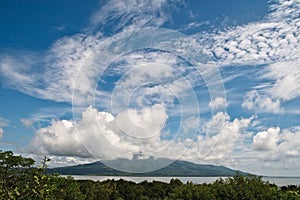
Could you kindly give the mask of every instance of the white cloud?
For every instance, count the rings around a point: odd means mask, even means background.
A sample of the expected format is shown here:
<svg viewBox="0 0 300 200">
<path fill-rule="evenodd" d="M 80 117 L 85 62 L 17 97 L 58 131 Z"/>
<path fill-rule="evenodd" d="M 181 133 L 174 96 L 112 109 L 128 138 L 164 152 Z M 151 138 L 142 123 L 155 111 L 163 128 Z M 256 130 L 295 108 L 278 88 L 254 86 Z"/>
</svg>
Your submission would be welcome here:
<svg viewBox="0 0 300 200">
<path fill-rule="evenodd" d="M 242 107 L 246 108 L 249 110 L 254 110 L 254 111 L 259 113 L 263 112 L 274 113 L 278 113 L 282 111 L 280 100 L 277 99 L 273 100 L 272 98 L 265 94 L 261 94 L 257 91 L 256 90 L 252 90 L 252 91 L 246 93 L 245 97 L 244 95 L 244 100 L 242 104 Z"/>
<path fill-rule="evenodd" d="M 262 69 L 258 74 L 261 83 L 256 86 L 257 90 L 246 93 L 242 107 L 259 112 L 279 113 L 285 111 L 281 107 L 285 102 L 296 98 L 300 96 L 299 80 L 300 80 L 299 62 L 300 48 L 300 21 L 299 17 L 300 13 L 300 2 L 292 0 L 290 1 L 282 1 L 270 2 L 270 11 L 266 16 L 264 20 L 250 23 L 242 26 L 233 27 L 223 31 L 211 34 L 210 33 L 204 34 L 202 33 L 195 36 L 211 55 L 220 66 L 247 65 L 256 65 L 263 64 Z"/>
<path fill-rule="evenodd" d="M 192 117 L 189 117 L 183 121 L 182 125 L 183 133 L 186 134 L 192 134 L 196 135 L 197 133 L 198 132 L 194 132 L 198 130 L 199 124 L 201 119 L 200 118 L 195 116 L 190 116 Z"/>
<path fill-rule="evenodd" d="M 213 134 L 202 137 L 198 137 L 198 145 L 201 145 L 201 149 L 200 156 L 205 160 L 213 160 L 222 162 L 224 159 L 228 159 L 231 155 L 232 152 L 236 147 L 239 141 L 243 139 L 243 135 L 247 133 L 245 130 L 250 124 L 253 118 L 247 118 L 235 119 L 231 122 L 229 115 L 225 113 L 220 112 L 213 116 L 210 122 L 208 122 L 208 130 L 206 130 L 206 133 L 213 133 Z M 216 126 L 220 126 L 217 129 Z M 216 133 L 213 132 L 219 131 Z"/>
<path fill-rule="evenodd" d="M 299 28 L 300 30 L 300 21 L 299 17 L 300 11 L 300 2 L 298 1 L 279 1 L 271 4 L 271 12 L 269 13 L 264 21 L 250 23 L 246 25 L 232 28 L 225 31 L 212 34 L 205 35 L 201 33 L 201 35 L 197 36 L 209 52 L 216 56 L 217 62 L 221 65 L 234 65 L 238 64 L 242 65 L 257 64 L 266 64 L 281 60 L 291 60 L 299 57 L 300 53 L 299 43 L 300 39 Z"/>
<path fill-rule="evenodd" d="M 0 139 L 1 139 L 4 133 L 3 127 L 10 125 L 9 124 L 9 120 L 8 120 L 4 118 L 0 117 Z"/>
<path fill-rule="evenodd" d="M 253 90 L 246 93 L 243 100 L 242 107 L 249 110 L 253 110 L 259 113 L 265 112 L 270 113 L 297 113 L 296 109 L 292 110 L 288 110 L 284 108 L 284 104 L 289 101 L 300 97 L 300 62 L 298 58 L 297 60 L 285 61 L 276 62 L 265 67 L 260 74 L 259 79 L 264 80 L 265 83 L 260 85 L 256 86 L 256 90 Z"/>
<path fill-rule="evenodd" d="M 42 154 L 42 155 L 34 153 L 22 153 L 20 154 L 24 157 L 29 157 L 35 160 L 35 166 L 39 166 L 42 164 L 44 156 L 46 156 L 51 159 L 50 160 L 47 164 L 48 168 L 59 167 L 70 166 L 74 165 L 91 163 L 97 161 L 96 159 L 92 158 L 81 157 L 73 156 L 59 156 Z"/>
<path fill-rule="evenodd" d="M 276 161 L 294 157 L 298 157 L 300 154 L 300 127 L 295 127 L 289 128 L 281 130 L 280 129 L 279 127 L 266 129 L 268 130 L 266 131 L 258 132 L 253 138 L 253 142 L 252 144 L 255 150 L 258 151 L 266 151 L 260 155 L 260 158 L 265 159 L 269 159 L 274 160 Z"/>
<path fill-rule="evenodd" d="M 29 72 L 29 66 L 34 63 L 31 62 L 29 58 L 33 55 L 23 55 L 21 54 L 18 58 L 7 55 L 1 55 L 0 68 L 3 77 L 12 77 L 10 78 L 16 81 L 14 82 L 20 83 L 24 83 L 31 84 L 35 81 L 27 74 L 25 74 L 28 70 Z"/>
<path fill-rule="evenodd" d="M 218 109 L 225 109 L 229 104 L 225 98 L 221 97 L 216 97 L 216 98 L 209 102 L 209 106 L 210 108 L 215 110 Z"/>
<path fill-rule="evenodd" d="M 128 70 L 128 72 L 123 74 L 121 79 L 117 83 L 112 93 L 112 103 L 115 110 L 121 109 L 125 109 L 122 107 L 127 107 L 129 102 L 133 101 L 136 105 L 141 107 L 154 104 L 155 103 L 166 104 L 164 105 L 170 104 L 173 100 L 179 94 L 172 94 L 173 90 L 170 91 L 171 86 L 168 86 L 169 82 L 177 81 L 177 77 L 175 71 L 172 66 L 164 63 L 164 61 L 158 58 L 155 58 L 155 62 L 141 61 L 140 60 L 136 62 L 131 61 L 128 66 L 122 66 L 123 69 Z M 180 86 L 178 85 L 177 91 L 182 91 L 182 88 L 186 85 Z"/>
<path fill-rule="evenodd" d="M 115 114 L 127 109 L 129 105 L 132 107 L 141 108 L 154 105 L 155 104 L 160 104 L 165 107 L 169 115 L 174 114 L 191 115 L 191 112 L 196 113 L 199 109 L 196 92 L 202 92 L 202 88 L 195 90 L 196 85 L 197 86 L 201 87 L 204 81 L 199 80 L 199 74 L 196 74 L 197 70 L 193 67 L 187 65 L 175 55 L 171 55 L 165 52 L 151 52 L 147 53 L 143 52 L 137 52 L 121 58 L 115 62 L 120 62 L 123 64 L 107 68 L 106 73 L 111 76 L 113 75 L 121 78 L 115 82 L 106 82 L 107 75 L 103 75 L 103 85 L 99 90 L 107 88 L 105 87 L 113 84 L 114 88 L 110 89 L 112 94 L 96 97 L 98 105 L 104 106 L 108 106 L 107 110 L 112 110 L 111 112 Z"/>
<path fill-rule="evenodd" d="M 106 24 L 111 24 L 109 23 L 114 22 L 114 26 L 110 27 L 113 31 L 117 31 L 121 30 L 126 27 L 127 28 L 131 27 L 132 28 L 136 27 L 151 26 L 160 26 L 170 18 L 166 12 L 166 9 L 168 5 L 166 0 L 138 0 L 140 1 L 134 0 L 113 0 L 106 3 L 101 9 L 94 14 L 91 20 L 92 25 L 98 27 L 99 25 L 106 28 Z M 118 22 L 116 26 L 116 21 Z"/>
<path fill-rule="evenodd" d="M 3 135 L 3 131 L 4 132 L 2 128 L 0 126 L 0 139 L 1 139 Z"/>
<path fill-rule="evenodd" d="M 116 118 L 116 124 L 124 133 L 136 138 L 148 139 L 150 138 L 157 137 L 159 138 L 161 131 L 165 125 L 168 116 L 165 109 L 162 105 L 158 104 L 156 104 L 151 107 L 147 107 L 140 110 L 133 109 L 129 109 L 118 114 Z"/>
<path fill-rule="evenodd" d="M 299 157 L 300 155 L 300 127 L 298 126 L 299 127 L 294 127 L 287 129 L 283 130 L 283 132 L 281 138 L 281 142 L 277 147 L 279 152 L 283 155 L 282 157 L 286 156 L 289 157 Z"/>
<path fill-rule="evenodd" d="M 45 54 L 37 53 L 22 53 L 15 55 L 12 53 L 5 55 L 0 55 L 1 59 L 0 66 L 1 77 L 6 81 L 2 82 L 7 86 L 35 97 L 57 101 L 71 102 L 75 81 L 77 81 L 86 84 L 78 84 L 76 90 L 80 93 L 89 94 L 91 82 L 95 81 L 89 76 L 96 73 L 93 71 L 94 49 L 100 41 L 99 36 L 74 35 L 74 36 L 62 38 L 52 45 Z M 86 75 L 85 76 L 77 76 L 80 69 L 83 69 L 79 72 Z"/>
<path fill-rule="evenodd" d="M 229 117 L 228 113 L 221 112 L 217 112 L 215 115 L 214 114 L 208 123 L 207 121 L 204 132 L 208 135 L 215 135 L 219 134 L 220 130 L 222 130 L 223 126 L 230 120 L 230 115 Z"/>
<path fill-rule="evenodd" d="M 90 155 L 83 147 L 79 138 L 76 132 L 76 127 L 74 126 L 74 122 L 65 120 L 60 121 L 53 121 L 51 126 L 39 129 L 40 130 L 36 131 L 34 139 L 31 142 L 31 148 L 32 153 L 46 155 L 48 154 L 62 156 L 72 156 L 89 157 Z"/>
<path fill-rule="evenodd" d="M 267 151 L 274 150 L 276 147 L 279 140 L 279 136 L 280 128 L 278 127 L 274 128 L 270 128 L 266 131 L 258 132 L 253 138 L 253 145 L 255 149 L 255 150 L 262 151 Z"/>
<path fill-rule="evenodd" d="M 275 82 L 273 86 L 266 91 L 274 98 L 277 98 L 282 100 L 283 101 L 287 101 L 295 98 L 300 96 L 300 61 L 298 58 L 297 60 L 285 61 L 281 62 L 277 62 L 268 66 L 266 69 L 265 75 L 264 73 L 261 78 L 265 78 L 276 81 Z"/>
<path fill-rule="evenodd" d="M 150 108 L 146 108 L 139 112 L 135 110 L 130 109 L 121 113 L 115 117 L 106 112 L 99 112 L 95 109 L 91 107 L 87 108 L 82 114 L 82 118 L 80 122 L 76 122 L 65 120 L 57 121 L 53 121 L 51 126 L 40 129 L 36 132 L 35 136 L 31 143 L 32 149 L 35 152 L 41 154 L 48 154 L 60 156 L 64 155 L 69 156 L 89 157 L 94 156 L 103 159 L 113 159 L 123 157 L 131 159 L 135 153 L 137 153 L 143 150 L 140 144 L 145 138 L 150 141 L 149 146 L 153 140 L 158 140 L 157 135 L 158 133 L 158 137 L 167 117 L 167 116 L 162 106 L 158 105 L 155 105 Z M 155 138 L 151 137 L 154 132 L 152 131 L 156 131 Z M 88 152 L 85 148 L 89 149 L 89 154 Z"/>
<path fill-rule="evenodd" d="M 31 119 L 20 119 L 20 122 L 26 127 L 31 127 L 33 125 L 34 121 Z"/>
<path fill-rule="evenodd" d="M 165 140 L 155 137 L 148 141 L 143 141 L 126 136 L 123 132 L 128 132 L 138 135 L 138 130 L 143 130 L 142 136 L 151 136 L 150 132 L 152 128 L 155 133 L 160 130 L 169 114 L 160 107 L 152 107 L 153 102 L 146 102 L 146 96 L 142 96 L 137 102 L 141 109 L 123 109 L 121 113 L 98 112 L 96 109 L 90 107 L 84 111 L 82 119 L 76 122 L 67 120 L 53 121 L 50 126 L 37 130 L 31 144 L 35 153 L 56 155 L 57 165 L 64 163 L 84 162 L 90 158 L 76 158 L 72 156 L 90 157 L 89 152 L 83 147 L 82 143 L 99 158 L 108 159 L 121 157 L 132 158 L 133 154 L 143 152 L 152 155 L 177 159 L 181 152 L 186 152 L 182 158 L 192 160 L 199 158 L 199 146 L 201 158 L 217 162 L 227 162 L 232 155 L 236 146 L 243 138 L 244 131 L 249 125 L 251 119 L 231 119 L 227 113 L 216 113 L 204 128 L 207 132 L 206 137 L 199 137 L 194 143 L 189 139 L 175 141 Z M 231 65 L 268 64 L 260 78 L 274 81 L 273 85 L 248 92 L 245 96 L 242 106 L 247 109 L 259 112 L 279 113 L 283 111 L 281 103 L 300 97 L 299 45 L 300 37 L 299 1 L 279 1 L 271 5 L 272 11 L 263 21 L 251 23 L 243 26 L 232 28 L 216 34 L 201 34 L 196 37 L 211 55 L 215 55 L 218 65 Z M 120 43 L 121 38 L 129 38 L 123 35 L 116 38 L 104 37 L 101 33 L 96 34 L 79 34 L 62 38 L 53 44 L 44 54 L 24 53 L 11 53 L 0 56 L 0 74 L 3 84 L 32 96 L 57 101 L 72 102 L 73 89 L 77 95 L 74 103 L 93 102 L 94 87 L 98 77 L 107 65 L 107 61 L 115 60 L 114 53 L 119 54 L 126 47 L 127 43 Z M 166 1 L 162 0 L 152 1 L 143 0 L 117 1 L 113 0 L 104 5 L 94 16 L 91 23 L 95 26 L 107 28 L 106 24 L 115 20 L 119 22 L 112 32 L 123 30 L 128 31 L 138 27 L 153 26 L 160 26 L 168 19 L 168 15 L 165 11 Z M 254 160 L 289 156 L 294 157 L 299 156 L 299 137 L 300 133 L 298 129 L 287 129 L 276 135 L 277 129 L 270 129 L 258 133 L 253 137 Z M 153 60 L 168 67 L 149 67 L 150 61 L 143 54 L 138 57 L 128 58 L 129 63 L 138 66 L 145 63 L 149 65 L 142 71 L 135 69 L 137 73 L 122 82 L 129 85 L 120 85 L 120 92 L 116 97 L 121 100 L 125 96 L 127 100 L 132 94 L 129 87 L 144 83 L 148 80 L 159 80 L 163 77 L 170 77 L 174 76 L 174 70 L 170 66 L 176 63 L 174 58 L 168 57 Z M 165 107 L 170 106 L 174 96 L 186 97 L 186 90 L 195 84 L 192 79 L 176 79 L 176 81 L 146 89 L 142 93 L 152 98 L 156 94 L 160 94 L 161 106 Z M 173 51 L 187 59 L 194 55 L 202 54 L 202 47 L 193 37 L 186 40 L 174 41 Z M 212 108 L 218 109 L 229 105 L 223 97 L 216 97 L 208 104 Z M 196 126 L 197 118 L 187 118 L 183 125 L 184 133 Z M 183 107 L 182 111 L 186 113 L 195 111 L 192 106 Z M 115 47 L 111 47 L 111 52 L 106 51 L 108 46 L 116 43 Z M 202 61 L 207 62 L 206 56 L 199 56 Z M 22 119 L 22 123 L 29 125 L 30 121 Z M 0 133 L 3 134 L 2 124 L 0 117 Z M 101 97 L 110 96 L 99 91 Z M 265 149 L 269 151 L 260 151 L 259 155 L 254 154 L 259 150 Z M 110 101 L 100 101 L 110 106 Z M 75 131 L 77 126 L 80 134 Z M 125 74 L 128 68 L 123 68 Z M 149 115 L 157 117 L 150 119 Z M 165 43 L 157 45 L 163 47 Z M 190 24 L 191 27 L 199 24 Z M 126 118 L 129 112 L 131 117 Z"/>
<path fill-rule="evenodd" d="M 0 117 L 0 127 L 8 126 L 9 124 L 9 120 L 8 120 L 4 118 Z"/>
<path fill-rule="evenodd" d="M 90 35 L 80 34 L 62 38 L 54 43 L 45 54 L 27 54 L 22 56 L 5 55 L 0 64 L 0 76 L 6 81 L 2 82 L 7 86 L 38 98 L 54 100 L 60 102 L 67 102 L 79 105 L 83 104 L 86 106 L 94 103 L 94 92 L 103 97 L 110 96 L 104 91 L 95 91 L 98 81 L 105 69 L 123 53 L 136 48 L 142 48 L 143 45 L 151 47 L 163 44 L 155 44 L 147 36 L 160 33 L 159 30 L 151 29 L 149 33 L 142 30 L 140 34 L 150 41 L 141 38 L 145 44 L 140 44 L 137 40 L 133 40 L 128 47 L 128 41 L 132 36 L 132 31 L 125 31 L 118 35 L 111 37 L 105 37 L 100 34 Z M 142 58 L 137 57 L 133 58 L 129 56 L 126 60 L 135 67 L 122 69 L 124 73 L 124 78 L 127 77 L 128 85 L 132 88 L 133 84 L 153 82 L 162 83 L 159 78 L 164 77 L 164 81 L 171 78 L 171 83 L 164 85 L 175 92 L 183 92 L 185 89 L 198 84 L 196 77 L 182 77 L 180 84 L 178 84 L 180 72 L 189 72 L 183 67 L 175 69 L 174 67 L 177 62 L 178 57 L 156 52 L 154 53 L 149 53 L 148 57 L 142 54 Z M 177 48 L 187 48 L 193 41 L 186 41 Z M 167 50 L 178 49 L 174 46 L 165 46 Z M 172 87 L 172 81 L 179 86 L 183 86 L 186 88 Z M 165 38 L 161 43 L 167 45 L 171 45 L 171 41 L 167 41 L 169 44 L 164 43 Z M 123 95 L 127 94 L 129 88 L 123 91 Z M 201 52 L 201 47 L 196 49 Z M 125 74 L 135 72 L 134 74 Z M 205 56 L 200 57 L 205 59 Z M 160 43 L 159 39 L 157 43 Z"/>
<path fill-rule="evenodd" d="M 98 66 L 105 66 L 106 63 L 99 62 L 98 55 L 105 58 L 113 55 L 107 55 L 104 50 L 112 41 L 100 34 L 90 35 L 80 34 L 60 39 L 43 55 L 37 55 L 32 53 L 28 53 L 20 56 L 8 55 L 2 55 L 0 66 L 1 75 L 10 86 L 23 92 L 40 98 L 51 99 L 57 101 L 62 101 L 71 102 L 73 89 L 80 94 L 81 100 L 76 96 L 76 102 L 88 101 L 91 104 L 93 95 L 95 82 L 102 69 Z M 229 64 L 234 64 L 269 63 L 279 60 L 288 60 L 299 57 L 299 33 L 300 22 L 297 13 L 299 14 L 299 1 L 294 1 L 287 3 L 283 1 L 278 1 L 280 2 L 271 4 L 272 12 L 267 16 L 265 21 L 252 23 L 241 27 L 233 28 L 221 33 L 213 34 L 205 34 L 201 33 L 201 38 L 205 41 L 209 38 L 213 38 L 213 42 L 204 45 L 208 51 L 215 54 L 218 58 L 218 63 Z M 136 27 L 152 24 L 160 25 L 169 18 L 165 8 L 170 5 L 164 0 L 151 1 L 145 0 L 141 1 L 131 0 L 129 1 L 108 1 L 94 16 L 92 20 L 94 24 L 100 24 L 104 25 L 110 21 L 118 19 L 119 29 L 127 26 L 129 21 L 133 21 Z M 178 51 L 184 51 L 181 55 L 189 60 L 190 52 L 202 50 L 201 44 L 189 37 L 188 42 L 180 41 L 174 42 Z M 295 90 L 299 89 L 290 87 L 298 78 L 294 76 L 283 79 L 276 85 L 274 90 L 278 91 L 282 89 L 284 85 L 288 84 L 290 88 L 289 92 L 286 96 L 291 96 Z M 40 73 L 32 73 L 32 70 L 40 65 Z M 279 96 L 281 92 L 274 92 L 275 95 Z"/>
<path fill-rule="evenodd" d="M 115 117 L 109 113 L 105 112 L 99 112 L 95 109 L 91 107 L 87 108 L 82 114 L 82 119 L 77 122 L 64 120 L 58 121 L 53 121 L 52 125 L 38 130 L 34 138 L 31 143 L 31 149 L 36 153 L 45 155 L 46 154 L 57 156 L 64 156 L 91 157 L 90 152 L 97 158 L 106 160 L 110 159 L 123 158 L 131 159 L 138 154 L 146 157 L 153 156 L 157 158 L 162 157 L 173 159 L 185 159 L 195 161 L 203 159 L 208 161 L 211 160 L 220 161 L 229 157 L 234 149 L 236 144 L 243 136 L 243 132 L 250 124 L 252 118 L 244 119 L 235 119 L 231 121 L 227 113 L 219 113 L 211 120 L 210 124 L 214 124 L 223 120 L 224 123 L 220 130 L 212 135 L 200 136 L 199 134 L 195 142 L 190 137 L 184 137 L 184 131 L 178 135 L 172 140 L 164 140 L 159 137 L 164 134 L 161 128 L 162 123 L 166 120 L 166 115 L 160 105 L 155 105 L 150 108 L 138 112 L 135 110 L 129 110 L 124 113 L 131 113 L 130 131 L 125 126 L 125 131 L 121 131 L 128 122 L 122 113 Z M 155 130 L 161 129 L 154 137 L 145 138 L 145 133 L 148 137 L 151 130 Z M 144 126 L 149 130 L 141 133 L 135 132 L 139 129 L 145 129 Z M 194 122 L 196 118 L 190 118 L 187 120 Z M 132 131 L 132 125 L 138 127 Z M 192 125 L 197 125 L 199 121 L 197 120 Z M 152 123 L 148 115 L 152 115 Z M 79 134 L 75 133 L 76 126 Z M 122 126 L 117 127 L 121 122 Z M 190 126 L 186 128 L 196 128 Z M 183 134 L 182 140 L 180 135 Z"/>
<path fill-rule="evenodd" d="M 246 140 L 251 141 L 250 146 L 248 142 L 244 143 L 242 152 L 237 152 L 231 157 L 237 164 L 233 165 L 239 169 L 257 174 L 275 176 L 281 175 L 292 176 L 298 173 L 300 164 L 299 155 L 300 157 L 300 126 L 293 127 L 284 129 L 277 127 L 266 128 L 262 131 L 255 133 L 250 134 Z M 231 166 L 231 163 L 228 163 L 228 166 Z"/>
<path fill-rule="evenodd" d="M 73 156 L 55 156 L 51 155 L 50 157 L 49 155 L 50 161 L 48 166 L 49 168 L 54 167 L 62 167 L 75 165 L 91 163 L 97 161 L 96 159 L 92 158 L 85 158 Z"/>
</svg>

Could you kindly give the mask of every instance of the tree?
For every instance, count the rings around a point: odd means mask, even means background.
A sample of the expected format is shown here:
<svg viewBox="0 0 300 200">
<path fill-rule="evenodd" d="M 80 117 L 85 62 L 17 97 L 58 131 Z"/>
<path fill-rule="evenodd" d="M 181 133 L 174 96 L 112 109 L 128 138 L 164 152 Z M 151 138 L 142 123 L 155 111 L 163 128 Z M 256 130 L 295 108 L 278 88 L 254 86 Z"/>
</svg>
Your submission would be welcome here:
<svg viewBox="0 0 300 200">
<path fill-rule="evenodd" d="M 18 156 L 14 155 L 12 151 L 0 151 L 0 198 L 3 199 L 49 199 L 51 193 L 54 188 L 53 184 L 51 184 L 51 180 L 50 176 L 44 174 L 45 170 L 47 166 L 46 162 L 50 160 L 46 157 L 45 157 L 40 167 L 36 168 L 33 167 L 35 161 L 30 158 L 23 158 L 22 156 Z"/>
<path fill-rule="evenodd" d="M 52 189 L 51 199 L 64 199 L 81 200 L 86 199 L 86 195 L 83 194 L 80 190 L 80 183 L 74 180 L 71 176 L 66 177 L 61 177 L 56 175 L 52 175 L 50 179 L 53 186 L 54 186 L 53 191 Z"/>
<path fill-rule="evenodd" d="M 19 197 L 23 194 L 29 194 L 28 191 L 30 189 L 28 184 L 24 184 L 29 180 L 28 174 L 32 173 L 31 172 L 31 167 L 34 163 L 35 161 L 33 159 L 29 158 L 24 158 L 20 156 L 15 156 L 12 151 L 0 151 L 0 188 L 1 194 L 0 192 L 0 197 L 4 199 L 15 199 L 13 198 Z M 21 183 L 20 180 L 24 180 Z"/>
</svg>

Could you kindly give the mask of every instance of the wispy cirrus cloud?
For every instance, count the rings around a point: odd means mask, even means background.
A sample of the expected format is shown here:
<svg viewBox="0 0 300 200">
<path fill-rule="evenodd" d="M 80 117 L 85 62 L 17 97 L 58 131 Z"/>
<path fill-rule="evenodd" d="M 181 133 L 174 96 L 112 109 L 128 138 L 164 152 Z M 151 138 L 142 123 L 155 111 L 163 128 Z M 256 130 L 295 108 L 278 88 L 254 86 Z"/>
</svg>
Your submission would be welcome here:
<svg viewBox="0 0 300 200">
<path fill-rule="evenodd" d="M 285 103 L 299 98 L 300 96 L 300 59 L 292 59 L 294 60 L 278 61 L 270 64 L 266 66 L 259 72 L 258 79 L 263 80 L 263 82 L 255 88 L 244 95 L 244 100 L 242 104 L 242 107 L 259 112 L 284 113 L 291 113 L 295 111 L 289 110 L 284 108 Z"/>
<path fill-rule="evenodd" d="M 168 13 L 171 7 L 175 7 L 180 1 L 176 0 L 171 3 L 167 0 L 123 0 L 119 1 L 117 0 L 113 0 L 107 2 L 104 6 L 94 13 L 91 19 L 91 23 L 93 27 L 100 27 L 100 30 L 105 32 L 109 30 L 110 31 L 115 33 L 124 29 L 139 28 L 146 26 L 159 26 L 163 25 L 166 21 L 170 20 L 170 16 Z"/>
<path fill-rule="evenodd" d="M 59 40 L 54 44 L 45 52 L 41 54 L 27 53 L 22 56 L 17 57 L 12 54 L 1 55 L 1 66 L 0 68 L 2 77 L 10 87 L 20 90 L 25 93 L 41 98 L 67 102 L 71 102 L 73 86 L 76 81 L 86 83 L 78 85 L 75 89 L 83 93 L 91 93 L 89 86 L 93 85 L 93 81 L 92 74 L 99 72 L 99 65 L 101 64 L 96 62 L 101 51 L 99 51 L 107 41 L 100 31 L 96 34 L 80 34 L 63 38 Z M 277 60 L 290 60 L 299 56 L 299 31 L 300 23 L 299 18 L 295 17 L 299 11 L 299 1 L 280 2 L 271 4 L 271 12 L 264 21 L 251 23 L 246 25 L 234 28 L 215 34 L 205 34 L 201 33 L 200 44 L 204 41 L 203 43 L 207 53 L 215 56 L 217 63 L 222 63 L 221 65 L 272 63 Z M 101 27 L 110 22 L 120 18 L 118 25 L 123 28 L 128 27 L 128 22 L 135 22 L 136 27 L 152 24 L 160 25 L 170 17 L 165 12 L 165 7 L 171 6 L 166 1 L 150 2 L 146 1 L 138 2 L 133 0 L 128 2 L 121 1 L 115 2 L 109 2 L 102 7 L 92 18 L 93 24 L 97 24 Z M 192 49 L 198 49 L 200 45 L 192 45 L 190 41 L 187 45 L 192 46 Z M 151 17 L 143 23 L 137 23 L 142 18 L 148 19 L 145 16 Z M 77 80 L 79 72 L 86 75 L 79 77 L 83 80 Z M 179 48 L 185 44 L 176 44 Z"/>
<path fill-rule="evenodd" d="M 288 101 L 292 99 L 296 98 L 300 96 L 300 59 L 296 59 L 288 61 L 284 62 L 280 61 L 272 64 L 266 67 L 265 72 L 266 73 L 262 74 L 262 78 L 265 78 L 274 81 L 274 84 L 269 88 L 268 89 L 268 93 L 274 98 L 275 98 L 279 99 L 283 101 Z"/>
</svg>

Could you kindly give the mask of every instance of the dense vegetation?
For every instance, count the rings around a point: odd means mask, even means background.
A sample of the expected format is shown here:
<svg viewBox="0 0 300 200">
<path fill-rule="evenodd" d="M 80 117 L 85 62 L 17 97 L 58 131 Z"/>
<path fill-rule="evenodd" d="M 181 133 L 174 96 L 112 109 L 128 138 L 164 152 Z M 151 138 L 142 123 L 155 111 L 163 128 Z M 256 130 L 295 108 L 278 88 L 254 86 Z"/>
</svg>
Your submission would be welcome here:
<svg viewBox="0 0 300 200">
<path fill-rule="evenodd" d="M 154 199 L 225 199 L 236 200 L 245 199 L 300 199 L 300 186 L 292 185 L 281 187 L 262 181 L 260 177 L 252 176 L 243 176 L 236 174 L 235 176 L 224 179 L 220 179 L 210 184 L 194 184 L 191 182 L 184 184 L 178 179 L 173 179 L 168 183 L 156 181 L 150 182 L 145 181 L 140 183 L 136 183 L 123 180 L 109 180 L 101 182 L 96 182 L 89 180 L 75 180 L 71 177 L 64 178 L 57 175 L 49 174 L 45 174 L 47 158 L 45 158 L 40 167 L 36 168 L 32 167 L 34 163 L 32 159 L 14 155 L 9 151 L 4 152 L 0 151 L 0 199 L 47 199 L 51 200 L 58 199 L 71 199 L 78 200 L 85 199 L 89 200 L 130 199 L 130 200 L 137 199 L 141 200 Z"/>
</svg>

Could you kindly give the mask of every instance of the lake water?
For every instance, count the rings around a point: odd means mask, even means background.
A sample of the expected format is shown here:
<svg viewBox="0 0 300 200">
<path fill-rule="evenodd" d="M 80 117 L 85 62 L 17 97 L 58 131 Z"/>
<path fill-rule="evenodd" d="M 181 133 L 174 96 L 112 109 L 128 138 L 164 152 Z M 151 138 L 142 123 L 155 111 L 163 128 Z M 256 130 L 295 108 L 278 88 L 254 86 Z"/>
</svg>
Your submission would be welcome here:
<svg viewBox="0 0 300 200">
<path fill-rule="evenodd" d="M 176 178 L 180 180 L 184 183 L 188 181 L 190 181 L 196 184 L 208 183 L 212 183 L 216 180 L 220 178 L 226 178 L 224 177 L 141 177 L 111 176 L 94 176 L 76 175 L 72 175 L 73 178 L 77 180 L 85 180 L 104 181 L 109 179 L 120 180 L 118 179 L 123 179 L 129 181 L 137 182 L 138 183 L 146 180 L 149 182 L 156 180 L 154 181 L 170 182 L 171 179 L 175 179 Z M 300 185 L 300 177 L 263 177 L 262 180 L 267 181 L 268 181 L 277 185 L 277 186 L 292 185 Z"/>
</svg>

